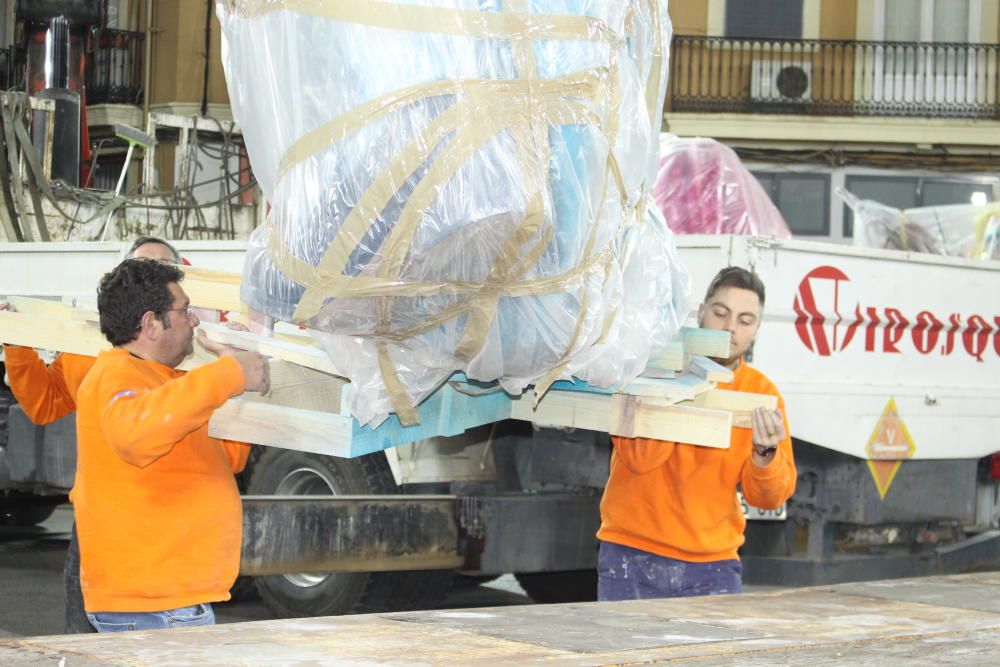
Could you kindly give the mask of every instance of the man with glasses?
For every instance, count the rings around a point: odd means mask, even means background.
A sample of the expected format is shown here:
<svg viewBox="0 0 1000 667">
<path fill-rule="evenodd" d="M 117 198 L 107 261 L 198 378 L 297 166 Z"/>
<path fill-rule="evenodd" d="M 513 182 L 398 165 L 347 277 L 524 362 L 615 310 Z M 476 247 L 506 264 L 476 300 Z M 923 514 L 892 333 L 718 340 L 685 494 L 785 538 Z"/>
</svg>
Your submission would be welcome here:
<svg viewBox="0 0 1000 667">
<path fill-rule="evenodd" d="M 168 263 L 129 258 L 102 279 L 97 293 L 101 331 L 114 347 L 100 354 L 78 391 L 77 427 L 79 450 L 76 482 L 71 494 L 79 530 L 82 590 L 89 620 L 100 633 L 204 625 L 215 623 L 211 602 L 229 600 L 229 590 L 238 575 L 242 524 L 241 503 L 234 476 L 246 463 L 251 446 L 208 437 L 208 422 L 214 411 L 232 397 L 247 391 L 267 392 L 269 386 L 268 363 L 258 354 L 234 349 L 199 338 L 200 343 L 221 358 L 184 374 L 176 368 L 193 352 L 194 330 L 199 322 L 181 285 L 184 273 Z"/>
<path fill-rule="evenodd" d="M 48 366 L 33 348 L 4 345 L 4 360 L 10 389 L 27 417 L 36 425 L 47 425 L 75 412 L 78 388 L 94 363 L 95 358 L 67 353 L 58 355 Z M 79 576 L 79 548 L 74 524 L 71 533 L 64 570 L 65 612 L 65 633 L 70 634 L 95 632 L 85 614 Z M 150 236 L 140 236 L 133 241 L 125 256 L 152 259 L 177 264 L 183 261 L 177 249 L 166 240 Z M 0 310 L 13 310 L 9 303 L 0 300 Z"/>
</svg>

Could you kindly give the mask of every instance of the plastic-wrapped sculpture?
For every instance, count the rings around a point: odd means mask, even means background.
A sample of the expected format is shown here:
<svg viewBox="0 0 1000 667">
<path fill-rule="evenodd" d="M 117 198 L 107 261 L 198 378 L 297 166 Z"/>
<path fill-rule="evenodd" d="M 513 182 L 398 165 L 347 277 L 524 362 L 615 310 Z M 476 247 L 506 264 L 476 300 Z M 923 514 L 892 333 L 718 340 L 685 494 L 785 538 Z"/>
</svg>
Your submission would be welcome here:
<svg viewBox="0 0 1000 667">
<path fill-rule="evenodd" d="M 664 134 L 661 140 L 661 153 L 659 170 L 652 194 L 672 231 L 682 234 L 726 234 L 771 236 L 779 238 L 792 238 L 788 225 L 754 176 L 746 169 L 732 149 L 712 139 L 702 138 L 684 139 Z"/>
<path fill-rule="evenodd" d="M 964 204 L 914 208 L 902 210 L 872 200 L 860 199 L 842 188 L 836 192 L 854 212 L 854 246 L 884 248 L 933 254 L 984 259 L 997 259 L 1000 254 L 1000 205 L 994 203 L 982 205 Z"/>
<path fill-rule="evenodd" d="M 284 320 L 308 325 L 353 386 L 351 412 L 363 423 L 378 424 L 390 411 L 412 423 L 414 406 L 457 370 L 483 382 L 497 380 L 510 393 L 574 376 L 601 385 L 625 383 L 642 370 L 653 346 L 665 344 L 686 314 L 686 277 L 674 257 L 669 229 L 646 211 L 655 164 L 670 32 L 665 0 L 409 0 L 405 1 L 219 0 L 216 8 L 223 27 L 223 57 L 234 114 L 241 124 L 256 177 L 272 207 L 267 223 L 251 236 L 241 292 L 248 305 Z"/>
</svg>

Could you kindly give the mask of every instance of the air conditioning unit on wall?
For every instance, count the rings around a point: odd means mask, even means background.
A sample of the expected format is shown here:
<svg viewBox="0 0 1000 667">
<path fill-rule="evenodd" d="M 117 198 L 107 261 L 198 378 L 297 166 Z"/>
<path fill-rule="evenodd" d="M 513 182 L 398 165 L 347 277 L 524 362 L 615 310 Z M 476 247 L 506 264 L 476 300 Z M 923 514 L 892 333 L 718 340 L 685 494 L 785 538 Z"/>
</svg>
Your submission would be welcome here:
<svg viewBox="0 0 1000 667">
<path fill-rule="evenodd" d="M 812 62 L 762 59 L 752 61 L 751 82 L 751 100 L 755 102 L 788 103 L 801 103 L 811 101 L 812 85 Z"/>
</svg>

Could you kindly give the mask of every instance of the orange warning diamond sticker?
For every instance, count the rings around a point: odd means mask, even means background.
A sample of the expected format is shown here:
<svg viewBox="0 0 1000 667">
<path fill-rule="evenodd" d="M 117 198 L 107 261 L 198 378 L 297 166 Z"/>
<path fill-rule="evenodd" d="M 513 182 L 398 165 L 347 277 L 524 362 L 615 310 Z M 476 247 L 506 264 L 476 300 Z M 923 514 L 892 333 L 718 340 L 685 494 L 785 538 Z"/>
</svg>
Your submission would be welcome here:
<svg viewBox="0 0 1000 667">
<path fill-rule="evenodd" d="M 866 452 L 869 458 L 868 465 L 881 498 L 884 498 L 892 481 L 899 469 L 904 459 L 912 458 L 915 452 L 915 444 L 900 416 L 894 399 L 890 398 L 878 421 L 866 446 Z"/>
</svg>

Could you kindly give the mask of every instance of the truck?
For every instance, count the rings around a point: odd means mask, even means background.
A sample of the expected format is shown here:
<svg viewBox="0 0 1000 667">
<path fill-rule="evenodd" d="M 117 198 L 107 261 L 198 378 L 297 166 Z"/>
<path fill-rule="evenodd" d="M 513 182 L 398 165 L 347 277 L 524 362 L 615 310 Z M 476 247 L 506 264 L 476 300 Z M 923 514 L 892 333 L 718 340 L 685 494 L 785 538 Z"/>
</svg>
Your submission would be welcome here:
<svg viewBox="0 0 1000 667">
<path fill-rule="evenodd" d="M 1000 292 L 1000 263 L 759 236 L 677 236 L 680 259 L 691 272 L 694 304 L 720 266 L 739 265 L 759 273 L 768 289 L 764 318 L 750 361 L 773 379 L 784 395 L 791 424 L 798 475 L 796 492 L 783 510 L 767 512 L 746 507 L 749 520 L 742 556 L 747 583 L 802 585 L 965 571 L 1000 567 L 1000 311 L 994 295 Z M 241 479 L 245 512 L 242 574 L 249 575 L 267 606 L 280 617 L 430 608 L 444 597 L 457 575 L 480 580 L 511 572 L 534 601 L 555 602 L 594 599 L 600 497 L 607 478 L 611 448 L 608 433 L 581 429 L 551 429 L 523 421 L 502 420 L 454 436 L 424 439 L 351 459 L 275 447 L 257 447 Z M 33 522 L 66 497 L 76 455 L 71 418 L 43 428 L 29 424 L 6 391 L 0 403 L 0 486 L 5 516 L 19 523 Z M 119 243 L 21 243 L 0 245 L 0 292 L 57 299 L 84 294 L 122 256 Z M 177 241 L 179 251 L 197 267 L 239 272 L 245 244 L 238 241 Z"/>
</svg>

